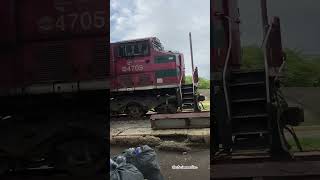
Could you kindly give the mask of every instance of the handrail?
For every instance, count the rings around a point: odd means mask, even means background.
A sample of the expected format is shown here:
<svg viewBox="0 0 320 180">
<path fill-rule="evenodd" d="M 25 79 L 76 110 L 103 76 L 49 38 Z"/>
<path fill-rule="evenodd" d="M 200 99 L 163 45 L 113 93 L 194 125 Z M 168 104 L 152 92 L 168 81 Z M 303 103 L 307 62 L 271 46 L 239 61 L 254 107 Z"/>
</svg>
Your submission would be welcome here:
<svg viewBox="0 0 320 180">
<path fill-rule="evenodd" d="M 226 104 L 227 109 L 228 119 L 227 121 L 231 121 L 231 112 L 230 108 L 228 92 L 226 82 L 226 74 L 228 67 L 231 52 L 232 44 L 232 33 L 231 22 L 231 18 L 227 16 L 224 17 L 228 20 L 229 26 L 229 44 L 226 58 L 223 71 L 223 85 L 225 98 Z"/>
<path fill-rule="evenodd" d="M 195 89 L 194 76 L 194 71 L 192 70 L 193 71 L 192 74 L 192 83 L 193 93 L 193 97 L 195 94 Z"/>
<path fill-rule="evenodd" d="M 183 96 L 182 93 L 182 84 L 183 74 L 181 73 L 179 86 L 180 94 L 181 102 L 183 97 L 181 96 Z M 182 111 L 182 106 L 181 109 Z"/>
<path fill-rule="evenodd" d="M 272 28 L 272 24 L 271 24 L 263 40 L 262 46 L 264 55 L 264 61 L 265 71 L 266 89 L 267 103 L 269 104 L 271 100 L 270 100 L 269 83 L 269 68 L 268 64 L 267 49 L 267 44 Z"/>
<path fill-rule="evenodd" d="M 190 49 L 191 57 L 192 72 L 192 87 L 193 97 L 195 94 L 195 90 L 194 75 L 194 71 L 195 73 L 194 69 L 193 54 L 192 39 L 191 32 L 189 32 Z"/>
<path fill-rule="evenodd" d="M 284 67 L 286 63 L 286 62 L 284 59 L 280 67 L 279 68 L 278 73 L 276 75 L 275 80 L 277 80 Z"/>
</svg>

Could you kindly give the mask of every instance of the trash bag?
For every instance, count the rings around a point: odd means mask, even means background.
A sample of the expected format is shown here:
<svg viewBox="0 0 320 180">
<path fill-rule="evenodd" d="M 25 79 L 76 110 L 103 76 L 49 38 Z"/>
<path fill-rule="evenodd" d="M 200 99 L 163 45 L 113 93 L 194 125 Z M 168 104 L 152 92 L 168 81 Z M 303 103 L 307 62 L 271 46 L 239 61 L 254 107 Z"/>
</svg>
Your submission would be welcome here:
<svg viewBox="0 0 320 180">
<path fill-rule="evenodd" d="M 155 150 L 146 145 L 143 145 L 145 146 L 134 148 L 130 148 L 124 151 L 123 155 L 126 159 L 126 162 L 132 164 L 136 167 L 137 167 L 139 171 L 141 171 L 145 178 L 149 180 L 162 180 L 164 179 L 160 171 L 160 167 Z"/>
<path fill-rule="evenodd" d="M 110 180 L 144 180 L 144 177 L 142 173 L 133 165 L 120 160 L 117 158 L 118 161 L 116 162 L 110 159 Z M 121 157 L 119 158 L 123 160 L 123 157 Z M 119 165 L 117 162 L 120 162 Z"/>
</svg>

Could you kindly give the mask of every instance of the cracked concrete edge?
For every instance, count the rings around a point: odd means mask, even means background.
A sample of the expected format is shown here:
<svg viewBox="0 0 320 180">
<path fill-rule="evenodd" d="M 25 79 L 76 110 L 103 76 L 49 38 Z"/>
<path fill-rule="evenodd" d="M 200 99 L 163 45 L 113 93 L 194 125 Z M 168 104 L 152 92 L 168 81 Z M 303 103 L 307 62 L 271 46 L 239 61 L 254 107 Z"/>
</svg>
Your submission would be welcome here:
<svg viewBox="0 0 320 180">
<path fill-rule="evenodd" d="M 181 135 L 190 136 L 203 136 L 210 135 L 210 128 L 194 129 L 177 129 L 157 130 L 153 130 L 149 128 L 125 128 L 127 129 L 116 130 L 112 130 L 111 133 L 113 137 L 114 136 L 159 136 L 157 137 L 164 136 L 177 136 Z M 112 131 L 116 131 L 116 133 L 113 133 Z"/>
<path fill-rule="evenodd" d="M 159 137 L 155 136 L 110 136 L 110 145 L 114 145 L 131 146 L 138 146 L 147 144 L 148 145 L 154 147 L 162 145 L 162 143 L 165 143 L 169 141 L 163 140 Z M 210 135 L 206 135 L 202 136 L 187 136 L 188 142 L 184 142 L 183 144 L 185 144 L 187 146 L 201 146 L 205 145 L 206 146 L 210 146 Z"/>
</svg>

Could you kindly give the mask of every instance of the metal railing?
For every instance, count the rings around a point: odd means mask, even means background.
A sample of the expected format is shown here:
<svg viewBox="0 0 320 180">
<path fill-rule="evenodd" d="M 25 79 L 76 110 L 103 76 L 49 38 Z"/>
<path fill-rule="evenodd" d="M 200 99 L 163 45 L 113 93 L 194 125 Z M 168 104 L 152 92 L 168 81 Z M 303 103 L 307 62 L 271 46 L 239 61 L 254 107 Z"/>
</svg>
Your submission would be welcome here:
<svg viewBox="0 0 320 180">
<path fill-rule="evenodd" d="M 179 85 L 180 97 L 181 101 L 183 100 L 182 97 L 183 99 L 182 90 L 182 84 L 183 74 L 181 73 Z M 181 109 L 182 111 L 182 107 L 181 105 Z"/>
<path fill-rule="evenodd" d="M 231 121 L 231 113 L 229 99 L 228 91 L 227 86 L 226 77 L 229 61 L 231 52 L 232 44 L 232 30 L 231 23 L 232 19 L 230 17 L 226 16 L 224 17 L 228 20 L 229 26 L 229 44 L 226 58 L 223 71 L 223 85 L 225 98 L 227 111 L 228 119 L 228 121 Z"/>
<path fill-rule="evenodd" d="M 280 67 L 279 68 L 279 69 L 276 75 L 275 80 L 278 80 L 279 77 L 284 67 L 285 67 L 286 61 L 284 58 L 283 61 Z"/>
<path fill-rule="evenodd" d="M 269 84 L 269 69 L 267 51 L 267 43 L 269 39 L 270 34 L 272 29 L 272 23 L 269 27 L 267 32 L 263 40 L 262 46 L 264 55 L 264 64 L 265 72 L 266 88 L 266 93 L 267 101 L 268 105 L 270 103 L 270 99 Z"/>
<path fill-rule="evenodd" d="M 193 92 L 192 90 L 193 94 L 194 96 L 195 94 L 195 90 L 194 75 L 194 71 L 195 73 L 194 67 L 193 54 L 192 39 L 191 32 L 189 32 L 190 49 L 191 57 L 192 72 L 192 86 Z"/>
</svg>

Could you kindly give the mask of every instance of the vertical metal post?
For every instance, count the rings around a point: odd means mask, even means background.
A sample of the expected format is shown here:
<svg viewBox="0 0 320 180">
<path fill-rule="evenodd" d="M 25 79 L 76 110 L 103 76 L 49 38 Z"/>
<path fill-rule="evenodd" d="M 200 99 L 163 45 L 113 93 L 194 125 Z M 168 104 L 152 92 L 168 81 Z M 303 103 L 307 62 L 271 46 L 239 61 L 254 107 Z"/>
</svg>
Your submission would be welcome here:
<svg viewBox="0 0 320 180">
<path fill-rule="evenodd" d="M 195 112 L 198 108 L 198 106 L 195 95 L 195 88 L 194 73 L 195 72 L 194 69 L 193 55 L 192 40 L 191 32 L 189 32 L 190 49 L 191 54 L 191 58 L 192 72 L 192 86 L 194 99 L 193 103 L 194 101 L 194 110 Z"/>
<path fill-rule="evenodd" d="M 263 38 L 265 38 L 269 27 L 268 17 L 267 6 L 267 1 L 265 0 L 261 0 L 261 12 L 262 22 L 263 34 Z"/>
<path fill-rule="evenodd" d="M 261 11 L 262 21 L 263 35 L 263 39 L 264 57 L 264 62 L 266 78 L 266 92 L 268 105 L 270 102 L 270 98 L 269 81 L 269 65 L 268 63 L 270 59 L 270 51 L 269 38 L 271 30 L 268 20 L 267 3 L 267 1 L 265 0 L 261 0 Z"/>
<path fill-rule="evenodd" d="M 191 56 L 192 73 L 193 75 L 194 72 L 194 68 L 193 55 L 192 41 L 191 31 L 190 33 L 189 31 L 190 48 Z"/>
</svg>

